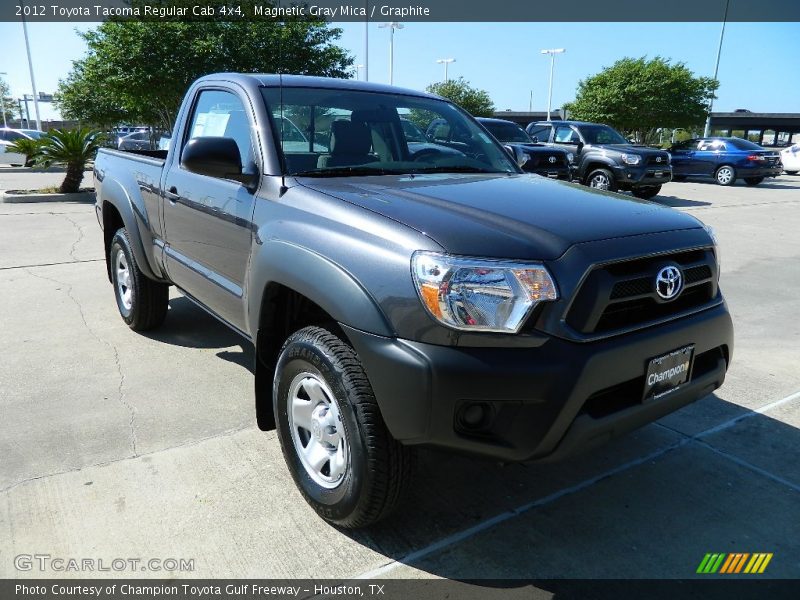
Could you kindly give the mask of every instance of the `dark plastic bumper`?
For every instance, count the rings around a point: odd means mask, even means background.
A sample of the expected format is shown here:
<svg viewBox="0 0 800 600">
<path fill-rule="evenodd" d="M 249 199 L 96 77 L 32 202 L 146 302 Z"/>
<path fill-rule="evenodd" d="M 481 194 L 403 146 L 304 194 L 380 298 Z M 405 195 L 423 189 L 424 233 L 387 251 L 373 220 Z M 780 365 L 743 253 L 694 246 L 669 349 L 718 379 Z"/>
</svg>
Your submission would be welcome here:
<svg viewBox="0 0 800 600">
<path fill-rule="evenodd" d="M 722 385 L 733 350 L 733 328 L 726 306 L 722 304 L 698 314 L 638 332 L 594 342 L 578 343 L 552 337 L 536 348 L 467 348 L 431 345 L 372 335 L 344 326 L 345 331 L 362 360 L 390 432 L 405 444 L 422 444 L 510 461 L 521 461 L 560 458 L 638 428 L 703 397 Z M 693 368 L 689 382 L 659 399 L 642 401 L 646 368 L 650 359 L 690 344 L 695 344 Z M 487 416 L 477 427 L 464 425 L 464 410 L 478 404 Z"/>
<path fill-rule="evenodd" d="M 737 176 L 742 178 L 759 177 L 775 177 L 781 174 L 783 170 L 783 166 L 775 166 L 771 167 L 744 167 L 737 170 Z"/>
<path fill-rule="evenodd" d="M 616 166 L 612 168 L 617 183 L 621 188 L 662 185 L 671 181 L 673 172 L 671 165 L 666 165 L 657 167 L 649 165 L 647 166 Z M 661 176 L 655 175 L 661 172 Z"/>
<path fill-rule="evenodd" d="M 565 180 L 569 181 L 571 178 L 571 170 L 569 166 L 562 166 L 560 167 L 547 168 L 545 167 L 539 167 L 527 169 L 522 168 L 527 172 L 553 179 Z"/>
</svg>

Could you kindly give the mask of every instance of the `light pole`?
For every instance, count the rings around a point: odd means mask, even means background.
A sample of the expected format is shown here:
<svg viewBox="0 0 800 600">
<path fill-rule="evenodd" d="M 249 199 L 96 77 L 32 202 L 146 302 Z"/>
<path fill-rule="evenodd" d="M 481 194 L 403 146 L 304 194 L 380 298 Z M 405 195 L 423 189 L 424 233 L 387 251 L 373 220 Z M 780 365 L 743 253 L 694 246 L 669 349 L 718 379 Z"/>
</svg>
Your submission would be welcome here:
<svg viewBox="0 0 800 600">
<path fill-rule="evenodd" d="M 379 28 L 390 28 L 389 56 L 389 84 L 393 85 L 393 58 L 394 34 L 395 30 L 404 28 L 404 24 L 397 22 L 391 22 L 378 25 Z"/>
<path fill-rule="evenodd" d="M 552 91 L 553 82 L 554 60 L 556 54 L 560 54 L 566 52 L 562 47 L 557 49 L 542 49 L 540 54 L 546 54 L 550 55 L 550 68 L 549 89 L 548 93 L 547 116 L 547 121 L 550 121 L 551 115 Z"/>
<path fill-rule="evenodd" d="M 369 81 L 369 17 L 367 17 L 365 21 L 364 32 L 364 61 L 365 77 L 365 81 Z M 365 0 L 365 14 L 370 15 L 369 4 L 369 0 Z"/>
<path fill-rule="evenodd" d="M 441 59 L 437 59 L 436 62 L 439 64 L 444 64 L 444 82 L 447 83 L 448 81 L 448 65 L 451 63 L 456 62 L 456 58 L 445 58 Z"/>
<path fill-rule="evenodd" d="M 717 81 L 718 70 L 720 61 L 721 51 L 723 43 L 725 28 L 729 5 L 729 0 L 726 0 L 725 10 L 721 29 L 715 65 L 714 76 L 714 80 Z M 709 101 L 708 113 L 704 130 L 704 137 L 710 137 L 711 121 L 711 114 L 713 106 L 713 93 L 712 97 Z"/>
<path fill-rule="evenodd" d="M 23 10 L 21 11 L 24 36 L 26 47 L 30 75 L 33 94 L 33 98 L 37 124 L 37 129 L 41 131 L 41 121 L 38 100 L 38 95 L 36 87 L 31 55 L 26 21 L 24 15 L 24 3 L 21 2 Z"/>
<path fill-rule="evenodd" d="M 3 127 L 7 128 L 6 112 L 5 107 L 5 96 L 4 92 L 0 94 L 0 107 L 2 107 Z M 5 72 L 0 72 L 0 76 L 8 74 Z"/>
</svg>

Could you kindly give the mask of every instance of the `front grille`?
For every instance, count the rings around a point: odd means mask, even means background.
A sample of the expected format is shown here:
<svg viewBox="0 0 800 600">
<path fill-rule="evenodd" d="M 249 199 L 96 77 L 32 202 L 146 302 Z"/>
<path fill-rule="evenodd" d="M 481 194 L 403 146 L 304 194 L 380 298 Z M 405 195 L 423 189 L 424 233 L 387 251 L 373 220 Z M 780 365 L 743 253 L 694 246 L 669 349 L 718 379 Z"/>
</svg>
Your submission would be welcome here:
<svg viewBox="0 0 800 600">
<path fill-rule="evenodd" d="M 667 167 L 670 163 L 668 154 L 660 154 L 648 156 L 645 164 L 653 166 L 660 166 Z M 658 160 L 660 157 L 660 163 Z"/>
<path fill-rule="evenodd" d="M 712 249 L 708 248 L 631 260 L 597 267 L 591 271 L 578 291 L 566 318 L 567 324 L 582 334 L 608 334 L 642 326 L 669 318 L 710 304 L 718 295 L 716 264 Z M 658 270 L 669 264 L 678 264 L 683 276 L 683 289 L 676 299 L 665 301 L 656 293 L 655 281 Z"/>
<path fill-rule="evenodd" d="M 564 155 L 555 153 L 551 154 L 545 153 L 530 153 L 528 162 L 531 167 L 544 168 L 548 167 L 553 168 L 562 167 L 566 165 L 566 160 Z M 555 161 L 551 163 L 549 159 L 554 156 Z"/>
</svg>

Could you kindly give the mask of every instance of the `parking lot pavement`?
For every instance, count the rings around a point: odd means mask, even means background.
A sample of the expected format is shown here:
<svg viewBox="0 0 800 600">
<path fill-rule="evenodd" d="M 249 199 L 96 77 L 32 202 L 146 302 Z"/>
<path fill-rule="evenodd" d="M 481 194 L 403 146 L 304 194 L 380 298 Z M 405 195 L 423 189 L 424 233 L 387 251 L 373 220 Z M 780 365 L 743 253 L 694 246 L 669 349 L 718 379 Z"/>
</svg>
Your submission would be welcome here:
<svg viewBox="0 0 800 600">
<path fill-rule="evenodd" d="M 445 577 L 454 578 L 575 577 L 691 577 L 706 552 L 774 552 L 766 577 L 800 577 L 800 469 L 796 466 L 800 438 L 800 310 L 800 177 L 782 177 L 753 189 L 692 182 L 667 184 L 656 200 L 689 212 L 716 228 L 722 249 L 722 284 L 734 317 L 737 341 L 726 385 L 709 397 L 590 454 L 550 465 L 504 465 L 423 451 L 412 495 L 395 518 L 365 532 L 341 532 L 319 520 L 303 501 L 285 467 L 274 432 L 259 432 L 253 419 L 252 347 L 174 293 L 166 325 L 146 337 L 129 331 L 118 316 L 102 260 L 101 238 L 91 205 L 0 205 L 0 407 L 0 577 L 44 577 L 53 572 L 16 572 L 12 557 L 22 553 L 110 559 L 124 557 L 195 559 L 194 573 L 168 573 L 172 577 Z"/>
<path fill-rule="evenodd" d="M 64 179 L 65 175 L 65 171 L 55 168 L 49 169 L 43 172 L 39 170 L 27 169 L 23 172 L 17 168 L 11 169 L 7 167 L 0 167 L 0 192 L 8 190 L 33 190 L 59 186 Z M 92 172 L 86 170 L 81 186 L 83 188 L 93 187 Z"/>
</svg>

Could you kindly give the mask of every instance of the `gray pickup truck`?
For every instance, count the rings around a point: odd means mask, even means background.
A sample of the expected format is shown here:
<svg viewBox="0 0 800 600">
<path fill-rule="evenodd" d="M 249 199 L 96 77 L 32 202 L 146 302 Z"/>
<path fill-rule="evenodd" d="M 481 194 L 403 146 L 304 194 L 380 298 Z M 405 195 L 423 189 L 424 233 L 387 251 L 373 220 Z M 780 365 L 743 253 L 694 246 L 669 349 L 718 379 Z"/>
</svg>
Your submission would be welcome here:
<svg viewBox="0 0 800 600">
<path fill-rule="evenodd" d="M 302 495 L 322 517 L 342 527 L 365 527 L 390 513 L 411 479 L 415 446 L 430 446 L 505 461 L 554 460 L 648 423 L 712 392 L 722 384 L 733 350 L 732 322 L 718 287 L 718 254 L 712 232 L 691 216 L 652 203 L 523 173 L 503 147 L 460 108 L 436 96 L 370 83 L 298 76 L 218 74 L 199 79 L 187 92 L 168 151 L 100 151 L 95 161 L 96 211 L 103 230 L 108 273 L 123 320 L 136 331 L 158 327 L 167 316 L 170 285 L 255 345 L 255 412 L 261 429 L 275 427 L 287 464 Z M 456 143 L 408 145 L 401 120 L 420 125 L 439 118 L 468 133 Z"/>
</svg>

